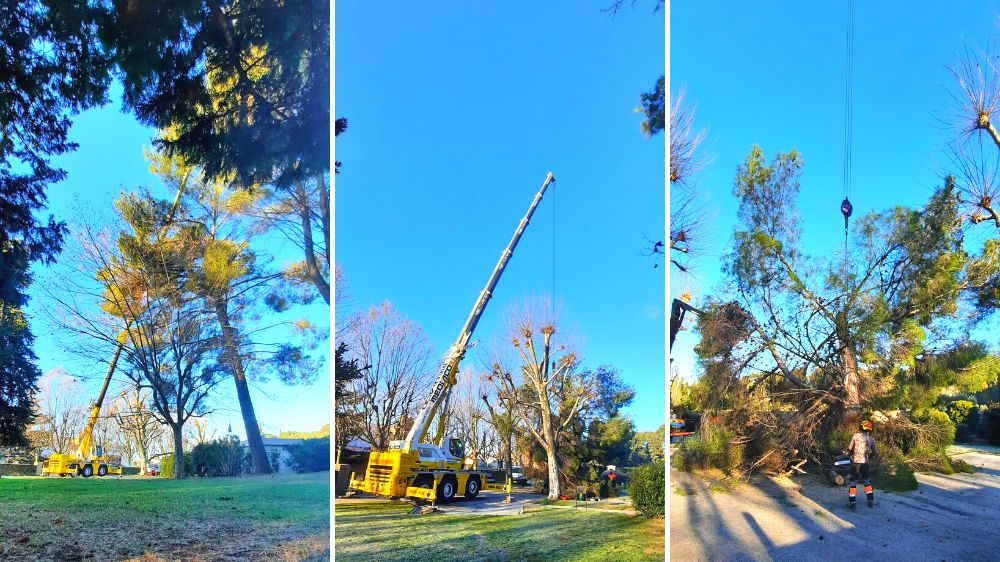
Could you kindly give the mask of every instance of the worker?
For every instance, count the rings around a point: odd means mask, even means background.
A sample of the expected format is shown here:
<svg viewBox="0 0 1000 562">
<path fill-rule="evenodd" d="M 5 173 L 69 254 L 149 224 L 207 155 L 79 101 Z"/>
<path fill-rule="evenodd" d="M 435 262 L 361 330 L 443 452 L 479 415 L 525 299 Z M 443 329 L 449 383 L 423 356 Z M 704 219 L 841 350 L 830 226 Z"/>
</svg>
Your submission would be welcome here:
<svg viewBox="0 0 1000 562">
<path fill-rule="evenodd" d="M 849 507 L 853 509 L 856 507 L 856 482 L 860 476 L 867 499 L 867 504 L 869 508 L 873 507 L 873 488 L 869 476 L 869 462 L 877 453 L 875 442 L 870 433 L 873 427 L 871 420 L 863 420 L 860 425 L 860 430 L 853 435 L 847 450 L 851 461 L 851 468 L 849 494 Z"/>
</svg>

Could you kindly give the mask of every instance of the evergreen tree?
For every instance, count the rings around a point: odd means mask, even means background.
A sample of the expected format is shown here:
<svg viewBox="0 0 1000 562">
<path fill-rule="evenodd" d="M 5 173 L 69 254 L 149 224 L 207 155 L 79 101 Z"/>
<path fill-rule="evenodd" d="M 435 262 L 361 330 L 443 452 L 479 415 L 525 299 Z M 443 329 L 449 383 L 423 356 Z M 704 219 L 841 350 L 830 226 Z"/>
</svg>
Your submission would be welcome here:
<svg viewBox="0 0 1000 562">
<path fill-rule="evenodd" d="M 32 419 L 31 396 L 40 373 L 33 362 L 36 358 L 31 348 L 33 339 L 23 308 L 27 303 L 27 289 L 31 281 L 30 268 L 33 262 L 51 263 L 59 250 L 66 227 L 51 217 L 40 222 L 34 214 L 45 207 L 47 187 L 65 178 L 65 172 L 50 166 L 50 158 L 73 150 L 76 146 L 67 139 L 70 122 L 67 114 L 103 101 L 109 78 L 109 63 L 99 50 L 90 48 L 95 32 L 95 13 L 85 6 L 53 1 L 32 2 L 1 0 L 0 5 L 0 154 L 0 444 L 26 444 L 24 428 Z"/>
</svg>

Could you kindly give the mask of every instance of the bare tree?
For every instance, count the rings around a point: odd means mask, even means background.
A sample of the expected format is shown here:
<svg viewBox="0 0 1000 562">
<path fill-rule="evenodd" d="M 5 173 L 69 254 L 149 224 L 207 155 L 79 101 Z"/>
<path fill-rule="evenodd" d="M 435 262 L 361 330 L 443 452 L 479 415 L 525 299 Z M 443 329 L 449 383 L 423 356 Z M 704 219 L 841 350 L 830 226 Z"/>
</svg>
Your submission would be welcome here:
<svg viewBox="0 0 1000 562">
<path fill-rule="evenodd" d="M 1000 229 L 1000 215 L 996 207 L 1000 193 L 1000 182 L 998 178 L 998 164 L 1000 156 L 1000 134 L 992 121 L 994 114 L 1000 106 L 1000 71 L 996 62 L 996 53 L 991 50 L 978 52 L 967 48 L 958 63 L 949 67 L 957 86 L 951 92 L 957 114 L 955 120 L 958 130 L 957 138 L 949 144 L 958 189 L 969 209 L 966 214 L 974 225 L 988 220 Z"/>
<path fill-rule="evenodd" d="M 484 462 L 491 456 L 496 457 L 499 453 L 499 439 L 490 415 L 481 397 L 486 391 L 483 385 L 484 378 L 469 370 L 458 373 L 458 386 L 453 390 L 452 409 L 449 422 L 451 427 L 449 434 L 458 436 L 467 446 L 467 450 L 476 463 Z"/>
<path fill-rule="evenodd" d="M 36 406 L 39 413 L 38 425 L 47 436 L 45 446 L 60 454 L 65 454 L 74 449 L 75 441 L 87 422 L 87 389 L 79 380 L 69 374 L 62 367 L 57 367 L 44 375 L 39 381 L 39 389 Z"/>
<path fill-rule="evenodd" d="M 695 109 L 685 103 L 685 93 L 682 89 L 676 96 L 670 112 L 670 177 L 670 214 L 671 218 L 669 247 L 671 264 L 682 272 L 689 271 L 687 261 L 698 243 L 706 234 L 707 213 L 702 194 L 695 189 L 694 178 L 708 163 L 703 156 L 700 148 L 706 137 L 706 130 L 696 130 L 694 123 Z"/>
<path fill-rule="evenodd" d="M 217 431 L 213 429 L 210 433 L 208 427 L 209 423 L 207 418 L 191 418 L 191 424 L 193 431 L 192 435 L 194 444 L 198 445 L 207 443 L 214 439 Z"/>
<path fill-rule="evenodd" d="M 582 373 L 577 371 L 578 357 L 563 346 L 552 349 L 552 338 L 556 332 L 554 321 L 533 321 L 531 313 L 522 313 L 510 318 L 510 341 L 517 353 L 516 369 L 511 369 L 510 364 L 502 359 L 502 353 L 496 355 L 488 380 L 493 383 L 499 395 L 512 404 L 515 415 L 546 453 L 550 499 L 558 499 L 560 492 L 560 466 L 558 448 L 561 432 L 567 429 L 594 398 L 593 383 Z M 541 334 L 541 342 L 536 342 L 537 334 Z M 518 377 L 513 376 L 512 371 L 517 371 Z"/>
<path fill-rule="evenodd" d="M 428 361 L 432 348 L 422 329 L 415 323 L 402 317 L 388 300 L 379 305 L 370 307 L 368 311 L 356 313 L 349 317 L 344 328 L 343 341 L 347 344 L 350 359 L 357 359 L 358 364 L 365 366 L 362 377 L 351 382 L 351 404 L 361 419 L 360 435 L 376 449 L 386 449 L 390 441 L 403 438 L 408 430 L 416 408 L 414 400 L 420 390 L 418 383 L 428 377 Z"/>
</svg>

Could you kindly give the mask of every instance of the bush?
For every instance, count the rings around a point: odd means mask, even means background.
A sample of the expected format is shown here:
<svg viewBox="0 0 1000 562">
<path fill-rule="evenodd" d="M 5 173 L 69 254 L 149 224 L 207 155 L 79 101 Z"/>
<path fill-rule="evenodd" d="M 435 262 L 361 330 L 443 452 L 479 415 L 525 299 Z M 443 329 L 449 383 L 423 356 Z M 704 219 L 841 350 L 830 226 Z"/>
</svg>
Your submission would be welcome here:
<svg viewBox="0 0 1000 562">
<path fill-rule="evenodd" d="M 970 441 L 971 437 L 971 431 L 969 426 L 965 423 L 958 423 L 955 427 L 955 440 L 958 442 L 966 442 Z"/>
<path fill-rule="evenodd" d="M 965 424 L 968 426 L 970 433 L 977 434 L 978 432 L 978 425 L 981 418 L 980 410 L 980 406 L 975 406 L 970 412 L 968 416 L 965 421 Z"/>
<path fill-rule="evenodd" d="M 981 412 L 976 434 L 987 439 L 990 444 L 1000 444 L 1000 403 L 991 403 L 986 410 Z"/>
<path fill-rule="evenodd" d="M 170 479 L 175 478 L 176 475 L 174 469 L 174 454 L 171 453 L 163 456 L 160 462 L 160 477 Z M 190 454 L 184 454 L 183 459 L 185 472 L 185 476 L 189 476 L 194 473 Z"/>
<path fill-rule="evenodd" d="M 673 466 L 682 470 L 688 471 L 713 467 L 722 470 L 725 474 L 730 474 L 740 466 L 743 457 L 740 445 L 733 442 L 735 438 L 734 433 L 726 427 L 702 422 L 700 435 L 690 437 L 681 442 L 678 450 L 673 456 L 671 461 Z"/>
<path fill-rule="evenodd" d="M 917 489 L 917 482 L 913 468 L 907 463 L 900 449 L 894 446 L 883 446 L 880 450 L 880 469 L 872 479 L 875 485 L 883 491 L 908 491 Z"/>
<path fill-rule="evenodd" d="M 122 476 L 132 476 L 140 474 L 140 467 L 128 467 L 122 466 Z"/>
<path fill-rule="evenodd" d="M 647 517 L 664 517 L 665 511 L 665 466 L 664 462 L 659 462 L 640 466 L 632 470 L 628 493 L 632 500 L 633 507 L 643 515 Z"/>
<path fill-rule="evenodd" d="M 949 418 L 956 424 L 966 423 L 973 410 L 976 409 L 976 405 L 972 402 L 968 400 L 956 400 L 951 402 L 947 405 L 946 412 Z"/>
<path fill-rule="evenodd" d="M 330 438 L 328 437 L 304 439 L 301 445 L 290 447 L 289 451 L 291 456 L 291 466 L 298 473 L 309 472 L 330 471 Z"/>
<path fill-rule="evenodd" d="M 194 474 L 205 477 L 232 477 L 241 475 L 243 457 L 246 455 L 238 437 L 232 436 L 223 438 L 196 445 L 187 456 L 190 460 L 190 464 L 194 467 Z"/>
<path fill-rule="evenodd" d="M 35 464 L 4 463 L 0 463 L 0 476 L 32 476 L 37 474 L 37 469 Z"/>
<path fill-rule="evenodd" d="M 945 412 L 933 408 L 928 411 L 926 423 L 934 429 L 931 431 L 925 431 L 921 433 L 921 439 L 924 444 L 928 445 L 933 449 L 942 451 L 954 442 L 956 430 L 955 424 Z"/>
</svg>

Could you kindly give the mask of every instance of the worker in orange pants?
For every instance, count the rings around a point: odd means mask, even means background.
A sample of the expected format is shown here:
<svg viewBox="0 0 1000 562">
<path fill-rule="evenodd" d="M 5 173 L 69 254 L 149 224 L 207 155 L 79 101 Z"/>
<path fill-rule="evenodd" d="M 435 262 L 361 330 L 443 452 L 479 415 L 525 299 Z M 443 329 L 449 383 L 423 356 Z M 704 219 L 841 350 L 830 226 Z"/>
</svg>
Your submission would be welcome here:
<svg viewBox="0 0 1000 562">
<path fill-rule="evenodd" d="M 851 470 L 849 488 L 849 507 L 853 509 L 856 505 L 857 481 L 859 477 L 864 485 L 868 508 L 873 507 L 873 488 L 869 476 L 869 459 L 877 454 L 875 442 L 870 433 L 873 427 L 871 420 L 863 420 L 861 424 L 860 430 L 853 435 L 847 451 L 851 459 Z"/>
</svg>

